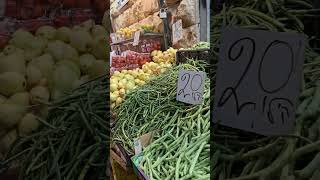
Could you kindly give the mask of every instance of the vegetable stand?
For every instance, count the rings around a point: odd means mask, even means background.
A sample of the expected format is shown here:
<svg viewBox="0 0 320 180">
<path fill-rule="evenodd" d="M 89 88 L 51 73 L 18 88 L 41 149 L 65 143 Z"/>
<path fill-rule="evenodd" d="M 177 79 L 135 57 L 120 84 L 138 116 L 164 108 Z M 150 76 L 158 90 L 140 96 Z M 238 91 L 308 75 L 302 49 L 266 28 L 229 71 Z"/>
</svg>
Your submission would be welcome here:
<svg viewBox="0 0 320 180">
<path fill-rule="evenodd" d="M 27 4 L 16 4 L 9 0 L 7 6 L 15 6 L 7 9 L 7 15 L 3 19 L 6 24 L 5 28 L 1 28 L 9 38 L 1 47 L 0 58 L 0 77 L 1 81 L 0 98 L 0 179 L 15 179 L 7 176 L 11 174 L 24 180 L 33 179 L 93 179 L 106 178 L 110 176 L 106 171 L 108 157 L 109 129 L 107 122 L 109 105 L 106 100 L 108 91 L 106 88 L 109 84 L 107 76 L 110 49 L 106 44 L 110 28 L 108 24 L 107 8 L 103 9 L 107 3 L 100 4 L 99 10 L 95 8 L 99 2 L 81 8 L 76 5 L 72 8 L 66 6 L 64 0 L 55 5 L 50 2 L 49 9 L 38 17 L 25 17 L 29 14 L 19 14 L 23 17 L 8 11 L 14 9 L 25 9 Z M 41 1 L 28 1 L 33 8 L 32 2 L 38 8 L 43 5 Z"/>
<path fill-rule="evenodd" d="M 181 68 L 196 71 L 205 71 L 205 66 L 200 59 L 207 61 L 208 57 L 193 57 L 178 65 L 176 55 L 177 51 L 203 49 L 209 50 L 209 43 L 200 42 L 199 30 L 196 25 L 197 21 L 196 1 L 184 1 L 174 4 L 170 1 L 160 3 L 156 0 L 148 1 L 141 0 L 141 3 L 127 3 L 124 9 L 111 10 L 111 20 L 114 32 L 111 36 L 112 42 L 111 68 L 110 89 L 111 110 L 115 117 L 112 129 L 112 143 L 125 152 L 115 152 L 118 157 L 118 163 L 127 168 L 128 172 L 134 171 L 138 179 L 174 179 L 179 177 L 187 179 L 198 178 L 209 179 L 209 137 L 210 133 L 209 110 L 209 79 L 206 77 L 204 101 L 201 105 L 187 105 L 176 100 L 177 75 Z M 167 48 L 163 38 L 167 37 L 165 29 L 173 31 L 172 27 L 178 18 L 182 18 L 182 29 L 179 33 L 183 36 L 181 39 L 173 38 L 178 41 L 173 43 L 173 47 Z M 197 157 L 191 156 L 192 147 L 199 148 Z M 148 47 L 149 41 L 157 41 L 156 46 L 151 45 L 150 49 L 143 50 L 143 47 Z M 125 12 L 132 12 L 137 15 L 138 19 L 133 19 Z M 143 63 L 139 63 L 147 53 L 150 59 Z M 189 13 L 193 16 L 188 20 L 184 17 Z M 177 154 L 184 152 L 184 156 L 178 157 Z M 186 4 L 193 6 L 184 10 Z M 137 33 L 141 33 L 137 43 Z M 178 166 L 174 163 L 180 158 Z M 170 27 L 163 27 L 168 23 Z M 159 7 L 162 3 L 162 12 Z M 165 22 L 160 18 L 166 18 Z M 146 27 L 150 28 L 146 33 Z M 205 167 L 201 171 L 199 167 Z M 181 13 L 176 14 L 179 9 Z M 141 60 L 135 63 L 136 59 Z M 182 148 L 178 146 L 184 144 Z"/>
</svg>

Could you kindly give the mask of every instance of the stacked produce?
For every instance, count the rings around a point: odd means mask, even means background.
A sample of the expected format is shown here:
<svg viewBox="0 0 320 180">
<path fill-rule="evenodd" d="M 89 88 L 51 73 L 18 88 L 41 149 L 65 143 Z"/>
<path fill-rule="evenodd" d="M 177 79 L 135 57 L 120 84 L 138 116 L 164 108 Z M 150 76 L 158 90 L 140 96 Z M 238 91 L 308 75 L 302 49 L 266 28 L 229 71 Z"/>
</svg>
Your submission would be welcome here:
<svg viewBox="0 0 320 180">
<path fill-rule="evenodd" d="M 210 43 L 208 42 L 200 42 L 196 44 L 195 44 L 190 48 L 181 48 L 178 50 L 199 50 L 206 49 L 210 49 Z"/>
<path fill-rule="evenodd" d="M 113 55 L 112 58 L 112 67 L 119 68 L 119 67 L 128 68 L 136 68 L 141 66 L 145 64 L 146 63 L 151 61 L 151 58 L 149 53 L 139 53 L 132 51 L 129 50 L 122 53 L 126 55 L 119 55 L 121 56 L 115 55 Z"/>
<path fill-rule="evenodd" d="M 122 28 L 117 31 L 117 34 L 124 37 L 125 39 L 129 39 L 133 38 L 134 33 L 137 31 L 138 31 L 138 29 L 125 27 L 126 28 Z"/>
<path fill-rule="evenodd" d="M 154 132 L 154 140 L 151 144 L 144 148 L 142 154 L 138 155 L 142 158 L 139 164 L 142 169 L 150 179 L 210 179 L 210 146 L 209 142 L 210 134 L 210 80 L 206 78 L 204 98 L 204 102 L 200 105 L 189 105 L 176 101 L 176 95 L 177 77 L 180 69 L 199 70 L 203 70 L 202 65 L 195 65 L 193 61 L 188 64 L 183 64 L 170 69 L 160 75 L 150 79 L 150 81 L 143 86 L 132 91 L 126 95 L 126 101 L 115 109 L 117 116 L 117 122 L 113 134 L 113 141 L 120 142 L 130 154 L 133 154 L 134 144 L 134 140 L 144 134 Z"/>
<path fill-rule="evenodd" d="M 143 32 L 148 33 L 149 32 L 153 32 L 154 30 L 154 26 L 149 24 L 144 24 L 140 26 L 141 30 L 143 30 Z"/>
<path fill-rule="evenodd" d="M 6 154 L 11 144 L 16 140 L 18 136 L 24 136 L 28 135 L 39 127 L 39 121 L 46 118 L 48 113 L 48 102 L 52 101 L 64 96 L 64 93 L 76 88 L 81 84 L 89 80 L 107 73 L 109 53 L 109 49 L 106 44 L 107 31 L 100 25 L 95 25 L 93 21 L 89 20 L 80 25 L 73 28 L 63 27 L 56 29 L 50 26 L 43 26 L 38 29 L 34 35 L 21 29 L 17 30 L 13 35 L 7 46 L 1 51 L 0 60 L 0 110 L 0 144 L 3 144 L 0 149 L 1 153 Z"/>
<path fill-rule="evenodd" d="M 169 49 L 163 52 L 159 50 L 156 50 L 151 53 L 152 59 L 154 62 L 159 63 L 164 62 L 171 63 L 175 63 L 175 57 L 177 50 L 171 47 Z"/>
<path fill-rule="evenodd" d="M 0 165 L 0 172 L 4 172 L 2 168 L 10 166 L 14 160 L 18 160 L 20 165 L 20 178 L 26 180 L 61 179 L 97 180 L 98 179 L 108 179 L 111 177 L 106 177 L 106 165 L 109 154 L 108 143 L 109 145 L 109 130 L 105 119 L 109 118 L 108 115 L 107 87 L 109 84 L 106 77 L 104 76 L 82 85 L 75 90 L 51 104 L 49 116 L 46 120 L 41 120 L 42 126 L 33 134 L 22 137 L 15 143 L 3 162 Z M 25 117 L 32 120 L 32 116 Z"/>
<path fill-rule="evenodd" d="M 115 71 L 110 80 L 110 93 L 111 109 L 112 109 L 116 106 L 120 105 L 123 101 L 126 93 L 127 93 L 134 89 L 138 86 L 141 86 L 145 84 L 151 76 L 158 75 L 164 72 L 169 68 L 171 67 L 171 64 L 167 63 L 161 63 L 159 64 L 152 62 L 143 65 L 142 68 L 143 69 L 137 68 L 133 70 L 122 70 L 120 73 L 119 71 Z"/>
<path fill-rule="evenodd" d="M 315 180 L 320 179 L 320 172 L 319 168 L 320 156 L 320 128 L 319 117 L 320 102 L 319 98 L 320 90 L 319 71 L 320 55 L 316 54 L 311 48 L 307 47 L 305 52 L 304 79 L 300 101 L 297 111 L 295 132 L 293 135 L 272 137 L 264 137 L 245 132 L 216 125 L 214 128 L 213 142 L 211 142 L 212 149 L 211 158 L 212 178 L 219 179 L 241 180 L 262 179 L 281 179 L 285 180 L 294 179 L 308 179 Z M 223 10 L 218 14 L 212 15 L 211 40 L 212 50 L 211 62 L 216 63 L 218 59 L 219 47 L 220 30 L 223 25 L 236 25 L 243 28 L 265 30 L 284 32 L 298 32 L 303 33 L 304 28 L 302 23 L 304 16 L 313 16 L 314 10 L 310 9 L 313 6 L 307 2 L 302 0 L 296 1 L 259 1 L 251 0 L 247 1 L 237 0 L 232 2 L 233 6 L 228 8 L 224 6 Z M 215 69 L 211 70 L 212 74 L 214 78 Z M 214 96 L 213 90 L 211 95 Z"/>
</svg>

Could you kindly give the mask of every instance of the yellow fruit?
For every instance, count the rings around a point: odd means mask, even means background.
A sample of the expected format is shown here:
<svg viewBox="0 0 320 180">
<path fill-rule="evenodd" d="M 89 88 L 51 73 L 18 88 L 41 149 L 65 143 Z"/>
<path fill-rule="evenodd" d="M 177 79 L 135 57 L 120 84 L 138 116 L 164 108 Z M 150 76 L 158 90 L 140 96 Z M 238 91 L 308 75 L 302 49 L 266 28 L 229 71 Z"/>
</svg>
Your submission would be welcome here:
<svg viewBox="0 0 320 180">
<path fill-rule="evenodd" d="M 116 105 L 118 106 L 119 105 L 123 102 L 123 99 L 120 97 L 118 97 L 116 101 Z"/>
<path fill-rule="evenodd" d="M 111 84 L 110 87 L 110 91 L 112 92 L 117 91 L 118 87 L 118 85 L 116 84 Z"/>
<path fill-rule="evenodd" d="M 5 72 L 7 73 L 2 73 L 0 76 L 0 92 L 1 94 L 6 96 L 10 96 L 16 93 L 20 92 L 24 92 L 27 84 L 25 79 L 24 76 L 16 72 Z"/>
<path fill-rule="evenodd" d="M 22 93 L 17 93 L 13 95 L 8 99 L 6 103 L 17 104 L 17 105 L 28 106 L 29 104 L 29 98 L 30 100 L 29 93 L 27 92 L 20 92 Z"/>
<path fill-rule="evenodd" d="M 119 75 L 121 73 L 118 71 L 116 71 L 112 74 L 115 76 Z"/>
<path fill-rule="evenodd" d="M 1 146 L 0 148 L 0 152 L 2 152 L 2 154 L 6 154 L 9 150 L 11 146 L 16 140 L 18 135 L 17 136 L 17 132 L 15 128 L 14 130 L 9 131 L 6 135 L 1 138 L 0 141 Z"/>
<path fill-rule="evenodd" d="M 122 70 L 121 73 L 125 73 L 124 74 L 128 73 L 128 70 Z"/>
<path fill-rule="evenodd" d="M 50 93 L 47 87 L 41 86 L 37 86 L 33 88 L 32 88 L 30 92 L 31 99 L 31 103 L 34 104 L 42 103 L 44 102 L 48 102 L 50 97 Z"/>
<path fill-rule="evenodd" d="M 116 91 L 112 93 L 118 97 L 120 96 L 120 92 L 119 91 Z"/>
<path fill-rule="evenodd" d="M 123 89 L 127 86 L 121 82 L 118 83 L 118 87 L 119 89 Z"/>
<path fill-rule="evenodd" d="M 28 135 L 32 133 L 32 131 L 37 130 L 40 124 L 37 118 L 34 114 L 30 113 L 27 113 L 19 123 L 18 126 L 19 135 L 24 136 Z"/>
<path fill-rule="evenodd" d="M 120 96 L 124 96 L 126 92 L 125 89 L 120 89 L 119 92 Z"/>
<path fill-rule="evenodd" d="M 26 74 L 28 86 L 31 87 L 39 83 L 43 76 L 42 75 L 41 71 L 35 66 L 31 64 L 30 63 L 27 67 L 27 71 Z"/>
<path fill-rule="evenodd" d="M 11 128 L 17 124 L 23 117 L 27 112 L 28 107 L 15 104 L 3 103 L 4 104 L 0 104 L 0 129 L 7 129 Z"/>
<path fill-rule="evenodd" d="M 110 100 L 111 102 L 115 102 L 118 97 L 116 94 L 112 93 L 110 93 Z"/>
</svg>

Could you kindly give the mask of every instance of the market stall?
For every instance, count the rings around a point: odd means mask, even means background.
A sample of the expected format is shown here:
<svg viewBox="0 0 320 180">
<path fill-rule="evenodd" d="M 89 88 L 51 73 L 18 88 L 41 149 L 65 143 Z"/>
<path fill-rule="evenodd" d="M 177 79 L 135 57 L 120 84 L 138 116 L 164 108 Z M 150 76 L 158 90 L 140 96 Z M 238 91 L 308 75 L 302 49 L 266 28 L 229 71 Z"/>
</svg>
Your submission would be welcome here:
<svg viewBox="0 0 320 180">
<path fill-rule="evenodd" d="M 0 26 L 1 41 L 0 54 L 0 77 L 1 81 L 0 96 L 0 179 L 14 180 L 19 178 L 24 180 L 63 179 L 90 179 L 95 180 L 100 178 L 107 179 L 112 175 L 107 168 L 108 156 L 109 129 L 107 125 L 108 109 L 107 97 L 109 58 L 109 48 L 108 40 L 110 24 L 107 1 L 96 0 L 92 1 L 18 1 L 6 0 Z"/>
<path fill-rule="evenodd" d="M 123 172 L 132 173 L 138 179 L 153 179 L 200 178 L 209 179 L 209 148 L 210 126 L 209 117 L 210 111 L 209 107 L 210 81 L 208 77 L 209 68 L 209 56 L 208 19 L 209 4 L 205 1 L 185 0 L 179 1 L 135 0 L 127 1 L 111 1 L 110 12 L 112 31 L 110 35 L 111 43 L 110 98 L 112 118 L 111 145 L 111 160 L 119 165 L 111 168 L 116 169 L 120 166 Z M 176 100 L 178 73 L 184 69 L 199 73 L 203 79 L 201 86 L 204 92 L 200 96 L 204 98 L 199 104 L 193 105 Z M 194 127 L 198 127 L 197 133 L 188 133 Z M 200 14 L 205 14 L 206 20 L 200 19 Z M 193 157 L 195 149 L 197 149 L 197 157 Z M 185 153 L 184 156 L 179 157 L 179 153 Z M 166 144 L 159 148 L 159 143 Z M 179 165 L 174 164 L 178 159 Z"/>
</svg>

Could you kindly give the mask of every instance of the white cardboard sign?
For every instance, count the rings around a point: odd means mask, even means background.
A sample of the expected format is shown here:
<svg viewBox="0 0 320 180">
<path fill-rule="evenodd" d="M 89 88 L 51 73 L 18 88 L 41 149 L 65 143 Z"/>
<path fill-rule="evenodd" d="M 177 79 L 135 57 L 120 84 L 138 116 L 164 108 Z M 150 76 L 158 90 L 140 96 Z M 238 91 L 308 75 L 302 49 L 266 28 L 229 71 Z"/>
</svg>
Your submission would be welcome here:
<svg viewBox="0 0 320 180">
<path fill-rule="evenodd" d="M 182 39 L 182 21 L 181 19 L 179 20 L 172 25 L 172 36 L 173 36 L 172 40 L 173 44 L 175 44 L 180 40 Z"/>
<path fill-rule="evenodd" d="M 264 135 L 280 135 L 293 133 L 295 121 L 295 111 L 299 93 L 304 59 L 305 43 L 306 38 L 303 35 L 294 33 L 284 33 L 263 31 L 242 29 L 235 27 L 227 27 L 222 30 L 221 42 L 215 89 L 214 114 L 214 122 L 227 126 Z"/>
<path fill-rule="evenodd" d="M 205 82 L 206 74 L 205 72 L 199 71 L 180 70 L 179 73 L 177 85 L 177 91 L 176 100 L 182 102 L 195 105 L 196 104 L 201 104 L 203 101 L 204 86 Z"/>
<path fill-rule="evenodd" d="M 136 31 L 134 35 L 134 37 L 133 46 L 137 46 L 139 43 L 140 35 L 140 31 Z"/>
</svg>

